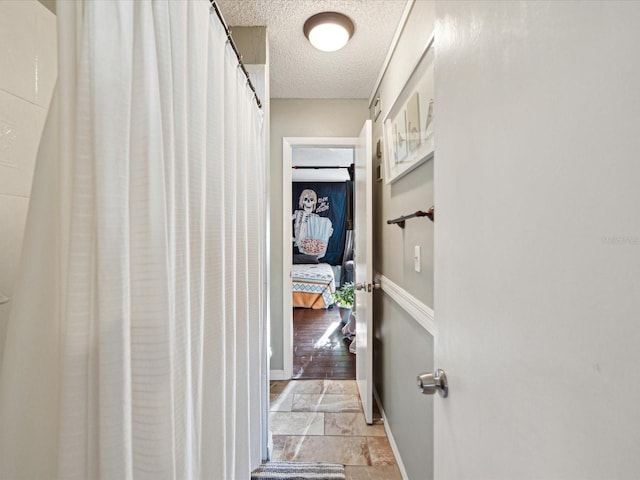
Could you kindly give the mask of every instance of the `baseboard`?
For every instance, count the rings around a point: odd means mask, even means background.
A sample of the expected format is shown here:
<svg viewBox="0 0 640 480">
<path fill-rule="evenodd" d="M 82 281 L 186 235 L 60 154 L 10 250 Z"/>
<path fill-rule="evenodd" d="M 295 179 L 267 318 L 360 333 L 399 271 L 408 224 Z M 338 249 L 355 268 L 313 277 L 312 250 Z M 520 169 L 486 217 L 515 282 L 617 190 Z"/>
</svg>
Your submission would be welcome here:
<svg viewBox="0 0 640 480">
<path fill-rule="evenodd" d="M 396 460 L 399 469 L 403 480 L 409 480 L 409 478 L 401 458 L 400 452 L 394 438 L 387 418 L 381 403 L 377 390 L 374 385 L 373 392 L 374 398 L 383 419 L 385 431 Z"/>
<path fill-rule="evenodd" d="M 284 370 L 270 370 L 269 380 L 287 380 L 289 379 L 285 377 Z"/>
</svg>

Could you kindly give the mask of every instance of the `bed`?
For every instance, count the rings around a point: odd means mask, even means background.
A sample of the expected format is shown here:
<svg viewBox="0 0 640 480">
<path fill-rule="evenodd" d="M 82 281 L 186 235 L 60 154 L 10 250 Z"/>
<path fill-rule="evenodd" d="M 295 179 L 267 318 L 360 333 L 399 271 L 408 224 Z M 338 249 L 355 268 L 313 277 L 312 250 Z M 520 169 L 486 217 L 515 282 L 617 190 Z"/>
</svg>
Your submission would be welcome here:
<svg viewBox="0 0 640 480">
<path fill-rule="evenodd" d="M 292 303 L 294 307 L 302 307 L 316 309 L 327 308 L 333 305 L 333 294 L 335 291 L 335 281 L 333 271 L 330 265 L 325 263 L 317 264 L 296 264 L 292 265 Z"/>
</svg>

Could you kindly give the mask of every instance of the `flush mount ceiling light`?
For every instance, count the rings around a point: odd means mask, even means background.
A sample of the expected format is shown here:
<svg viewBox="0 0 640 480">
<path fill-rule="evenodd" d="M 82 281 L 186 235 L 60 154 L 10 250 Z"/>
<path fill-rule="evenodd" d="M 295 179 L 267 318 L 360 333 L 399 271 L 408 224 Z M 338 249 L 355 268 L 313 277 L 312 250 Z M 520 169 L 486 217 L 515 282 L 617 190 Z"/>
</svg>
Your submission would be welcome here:
<svg viewBox="0 0 640 480">
<path fill-rule="evenodd" d="M 303 29 L 305 35 L 313 46 L 321 51 L 330 52 L 336 51 L 344 47 L 354 33 L 354 25 L 350 18 L 340 13 L 334 12 L 324 12 L 311 16 L 305 23 Z"/>
</svg>

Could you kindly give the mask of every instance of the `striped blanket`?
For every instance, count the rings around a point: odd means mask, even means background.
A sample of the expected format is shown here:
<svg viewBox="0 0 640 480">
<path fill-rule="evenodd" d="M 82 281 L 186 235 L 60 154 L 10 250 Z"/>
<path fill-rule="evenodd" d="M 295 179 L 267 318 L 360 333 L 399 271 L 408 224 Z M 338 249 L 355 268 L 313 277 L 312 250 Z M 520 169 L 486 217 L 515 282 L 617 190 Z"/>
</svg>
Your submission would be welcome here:
<svg viewBox="0 0 640 480">
<path fill-rule="evenodd" d="M 335 284 L 333 272 L 330 265 L 325 263 L 319 264 L 294 264 L 292 271 L 292 303 L 294 307 L 303 307 L 316 309 L 325 308 L 333 305 L 333 294 L 335 291 Z"/>
</svg>

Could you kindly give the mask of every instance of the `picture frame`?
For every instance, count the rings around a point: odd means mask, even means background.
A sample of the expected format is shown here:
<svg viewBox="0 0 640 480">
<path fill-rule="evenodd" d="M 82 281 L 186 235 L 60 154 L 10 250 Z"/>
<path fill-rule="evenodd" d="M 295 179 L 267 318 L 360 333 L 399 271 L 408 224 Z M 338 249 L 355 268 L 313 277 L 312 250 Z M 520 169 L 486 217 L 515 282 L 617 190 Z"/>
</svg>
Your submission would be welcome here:
<svg viewBox="0 0 640 480">
<path fill-rule="evenodd" d="M 435 91 L 434 80 L 434 36 L 429 39 L 422 54 L 404 86 L 383 121 L 385 183 L 393 183 L 423 163 L 433 158 L 435 146 L 434 137 L 434 96 Z"/>
</svg>

